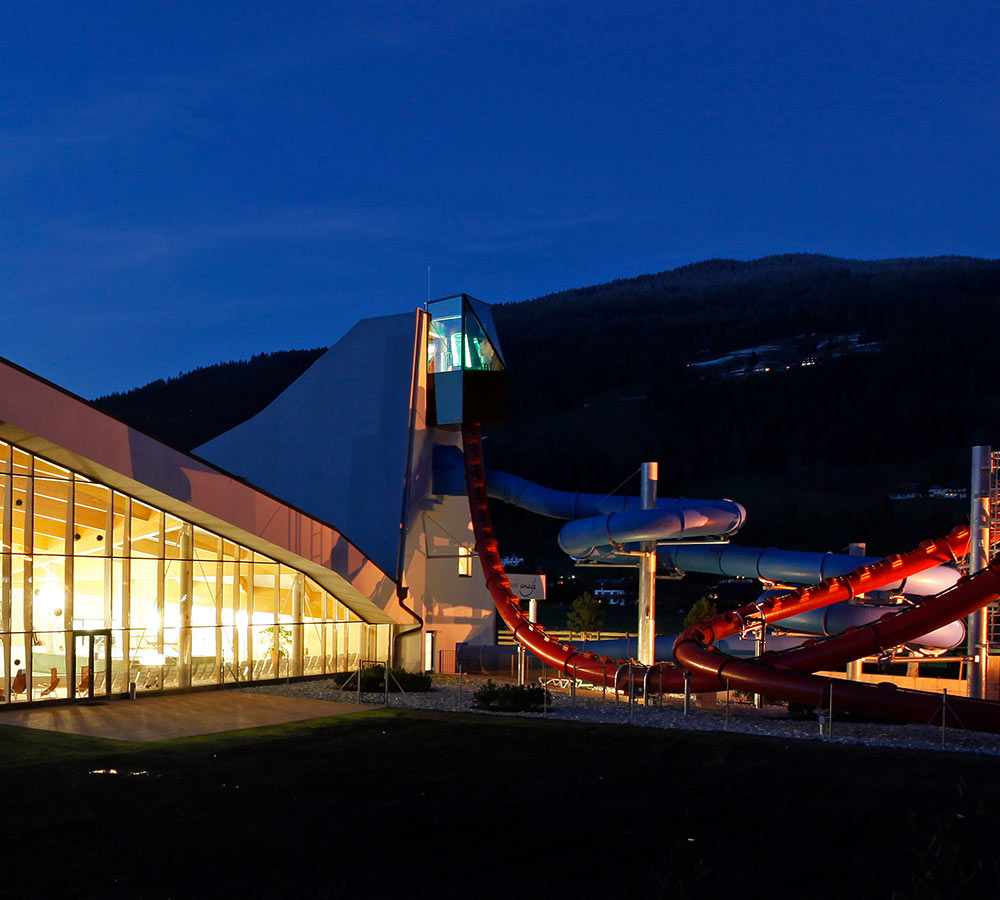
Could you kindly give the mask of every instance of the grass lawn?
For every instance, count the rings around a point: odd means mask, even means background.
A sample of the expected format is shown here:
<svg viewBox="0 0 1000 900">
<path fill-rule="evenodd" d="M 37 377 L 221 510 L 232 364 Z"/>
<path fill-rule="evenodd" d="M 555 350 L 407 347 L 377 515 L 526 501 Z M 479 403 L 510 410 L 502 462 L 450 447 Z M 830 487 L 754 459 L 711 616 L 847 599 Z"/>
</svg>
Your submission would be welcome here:
<svg viewBox="0 0 1000 900">
<path fill-rule="evenodd" d="M 711 733 L 689 733 L 485 716 L 391 710 L 142 746 L 0 726 L 0 787 L 3 797 L 4 897 L 342 897 L 362 892 L 369 897 L 833 897 L 953 897 L 993 891 L 1000 880 L 995 826 L 1000 797 L 1000 759 L 947 753 L 891 751 Z M 114 767 L 119 775 L 89 773 Z"/>
</svg>

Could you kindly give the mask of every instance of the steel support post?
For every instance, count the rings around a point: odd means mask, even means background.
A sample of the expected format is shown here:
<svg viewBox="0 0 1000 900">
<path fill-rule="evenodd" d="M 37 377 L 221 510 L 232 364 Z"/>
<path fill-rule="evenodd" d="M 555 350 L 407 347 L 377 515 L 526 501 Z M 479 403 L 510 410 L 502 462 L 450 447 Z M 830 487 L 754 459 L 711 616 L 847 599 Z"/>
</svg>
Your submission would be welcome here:
<svg viewBox="0 0 1000 900">
<path fill-rule="evenodd" d="M 983 445 L 972 447 L 972 457 L 970 493 L 970 522 L 969 573 L 973 574 L 982 570 L 988 562 L 989 542 L 991 447 Z M 968 616 L 968 640 L 967 651 L 970 661 L 967 680 L 968 697 L 982 700 L 986 695 L 986 679 L 987 629 L 988 613 L 986 609 L 979 609 Z"/>
<path fill-rule="evenodd" d="M 193 547 L 193 527 L 189 522 L 181 526 L 180 537 L 180 587 L 181 595 L 179 607 L 180 623 L 178 638 L 178 682 L 180 687 L 185 688 L 192 686 L 192 619 L 193 597 L 194 556 Z M 91 667 L 91 678 L 95 674 Z"/>
<path fill-rule="evenodd" d="M 642 542 L 639 573 L 638 648 L 639 661 L 647 666 L 655 664 L 655 637 L 656 633 L 655 604 L 656 541 Z M 655 509 L 657 504 L 658 462 L 646 462 L 641 465 L 641 503 L 643 509 Z"/>
<path fill-rule="evenodd" d="M 862 673 L 862 660 L 854 660 L 847 663 L 846 673 L 847 679 L 853 681 L 861 681 L 860 677 Z M 849 554 L 853 556 L 865 556 L 867 551 L 866 543 L 860 542 L 855 542 L 848 545 Z M 861 599 L 852 597 L 849 602 L 853 604 L 857 603 Z"/>
</svg>

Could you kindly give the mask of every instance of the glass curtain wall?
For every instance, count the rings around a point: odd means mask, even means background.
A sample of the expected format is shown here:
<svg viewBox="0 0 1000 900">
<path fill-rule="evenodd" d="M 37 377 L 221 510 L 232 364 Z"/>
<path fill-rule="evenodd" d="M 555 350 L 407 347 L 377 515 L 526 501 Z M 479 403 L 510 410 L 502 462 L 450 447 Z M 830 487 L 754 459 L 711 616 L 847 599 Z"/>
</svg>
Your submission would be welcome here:
<svg viewBox="0 0 1000 900">
<path fill-rule="evenodd" d="M 354 670 L 361 659 L 386 659 L 391 627 L 367 624 L 309 577 L 270 558 L 0 440 L 0 511 L 2 515 L 2 596 L 0 602 L 0 700 L 8 705 L 26 701 L 124 693 L 133 688 L 139 692 Z"/>
</svg>

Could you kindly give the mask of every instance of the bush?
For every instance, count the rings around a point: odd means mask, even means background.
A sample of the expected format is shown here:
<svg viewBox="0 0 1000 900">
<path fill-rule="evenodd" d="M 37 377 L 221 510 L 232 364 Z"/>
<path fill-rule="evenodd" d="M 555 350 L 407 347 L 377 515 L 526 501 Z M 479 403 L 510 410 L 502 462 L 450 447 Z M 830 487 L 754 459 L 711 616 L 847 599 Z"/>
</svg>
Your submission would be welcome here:
<svg viewBox="0 0 1000 900">
<path fill-rule="evenodd" d="M 408 693 L 427 692 L 432 691 L 432 679 L 430 674 L 419 672 L 409 672 L 402 668 L 390 670 L 392 677 L 399 685 L 403 691 Z M 395 684 L 390 679 L 390 693 L 396 690 Z"/>
<path fill-rule="evenodd" d="M 787 706 L 789 719 L 796 721 L 817 721 L 817 716 L 815 705 L 806 704 L 793 701 L 788 701 Z"/>
<path fill-rule="evenodd" d="M 486 683 L 475 691 L 473 697 L 473 708 L 507 712 L 539 712 L 552 705 L 552 696 L 547 689 L 538 684 L 523 686 L 505 684 L 499 685 L 488 679 Z"/>
<path fill-rule="evenodd" d="M 390 669 L 392 676 L 389 681 L 389 693 L 397 693 L 401 690 L 406 693 L 425 692 L 432 690 L 432 680 L 430 675 L 423 673 L 413 673 L 400 668 Z M 361 691 L 368 693 L 385 692 L 384 665 L 364 667 L 361 672 Z M 337 673 L 331 676 L 337 685 L 342 686 L 350 682 L 350 688 L 357 689 L 357 670 Z"/>
<path fill-rule="evenodd" d="M 696 601 L 686 615 L 684 621 L 684 627 L 687 628 L 695 624 L 714 618 L 718 613 L 716 604 L 708 597 L 703 596 Z"/>
<path fill-rule="evenodd" d="M 567 618 L 567 629 L 572 632 L 578 632 L 584 634 L 601 630 L 605 619 L 605 613 L 597 599 L 590 592 L 586 592 L 574 599 L 571 610 Z"/>
</svg>

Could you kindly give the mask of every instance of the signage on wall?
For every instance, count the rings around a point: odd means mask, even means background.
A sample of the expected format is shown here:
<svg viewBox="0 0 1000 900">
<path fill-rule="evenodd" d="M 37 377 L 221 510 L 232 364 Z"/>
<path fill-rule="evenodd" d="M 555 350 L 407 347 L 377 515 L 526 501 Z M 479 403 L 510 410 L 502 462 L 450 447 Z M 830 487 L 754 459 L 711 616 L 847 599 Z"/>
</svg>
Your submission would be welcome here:
<svg viewBox="0 0 1000 900">
<path fill-rule="evenodd" d="M 545 600 L 546 577 L 544 574 L 512 574 L 508 573 L 511 589 L 515 596 L 524 600 L 530 599 Z"/>
</svg>

